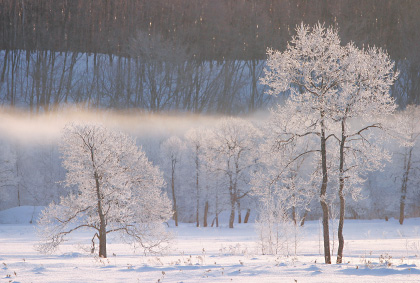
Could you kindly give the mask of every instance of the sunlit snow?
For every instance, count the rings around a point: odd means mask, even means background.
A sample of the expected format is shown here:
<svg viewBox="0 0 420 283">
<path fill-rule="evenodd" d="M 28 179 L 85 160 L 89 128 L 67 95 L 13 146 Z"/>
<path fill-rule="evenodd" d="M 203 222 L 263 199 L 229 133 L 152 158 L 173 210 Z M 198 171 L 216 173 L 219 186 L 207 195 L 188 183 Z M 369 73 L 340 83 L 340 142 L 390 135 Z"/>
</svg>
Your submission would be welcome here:
<svg viewBox="0 0 420 283">
<path fill-rule="evenodd" d="M 20 224 L 0 224 L 1 266 L 0 277 L 3 282 L 58 282 L 249 282 L 370 282 L 420 282 L 420 218 L 407 219 L 403 226 L 399 225 L 397 220 L 347 220 L 344 233 L 346 240 L 344 264 L 323 265 L 321 229 L 320 221 L 307 221 L 304 228 L 304 235 L 299 244 L 297 255 L 262 255 L 258 248 L 258 238 L 254 229 L 254 224 L 237 224 L 235 229 L 230 229 L 224 224 L 219 228 L 196 228 L 194 224 L 181 223 L 176 229 L 170 222 L 168 230 L 173 232 L 175 236 L 171 251 L 164 255 L 144 255 L 141 250 L 125 244 L 116 239 L 111 239 L 108 249 L 109 258 L 102 259 L 90 254 L 89 249 L 91 233 L 85 232 L 73 234 L 69 241 L 63 244 L 58 251 L 50 255 L 39 254 L 33 247 L 38 242 L 34 232 L 34 225 L 27 223 L 34 217 L 33 212 L 40 208 L 22 207 L 0 212 L 0 221 L 7 219 L 19 219 Z M 227 214 L 224 220 L 227 224 Z"/>
</svg>

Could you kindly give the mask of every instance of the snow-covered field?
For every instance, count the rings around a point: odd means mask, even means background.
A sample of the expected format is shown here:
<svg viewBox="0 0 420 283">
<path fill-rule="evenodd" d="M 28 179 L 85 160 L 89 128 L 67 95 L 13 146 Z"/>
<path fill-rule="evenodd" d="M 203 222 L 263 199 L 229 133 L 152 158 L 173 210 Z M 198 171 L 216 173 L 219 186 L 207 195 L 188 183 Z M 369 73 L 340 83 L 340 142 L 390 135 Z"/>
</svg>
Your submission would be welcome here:
<svg viewBox="0 0 420 283">
<path fill-rule="evenodd" d="M 344 233 L 346 240 L 344 264 L 325 265 L 320 250 L 320 222 L 311 220 L 305 224 L 304 235 L 299 244 L 297 256 L 285 256 L 263 255 L 258 251 L 257 236 L 253 224 L 239 224 L 233 230 L 226 227 L 214 228 L 197 228 L 192 224 L 182 224 L 177 228 L 168 228 L 176 235 L 171 249 L 167 255 L 143 255 L 141 250 L 119 242 L 111 237 L 108 247 L 109 259 L 99 259 L 88 252 L 91 233 L 83 232 L 73 235 L 54 255 L 41 255 L 33 248 L 37 241 L 33 225 L 28 223 L 37 213 L 32 206 L 0 212 L 0 223 L 21 223 L 19 224 L 0 224 L 0 282 L 259 282 L 399 282 L 420 282 L 420 219 L 408 219 L 401 227 L 394 218 L 387 222 L 383 220 L 346 220 Z"/>
</svg>

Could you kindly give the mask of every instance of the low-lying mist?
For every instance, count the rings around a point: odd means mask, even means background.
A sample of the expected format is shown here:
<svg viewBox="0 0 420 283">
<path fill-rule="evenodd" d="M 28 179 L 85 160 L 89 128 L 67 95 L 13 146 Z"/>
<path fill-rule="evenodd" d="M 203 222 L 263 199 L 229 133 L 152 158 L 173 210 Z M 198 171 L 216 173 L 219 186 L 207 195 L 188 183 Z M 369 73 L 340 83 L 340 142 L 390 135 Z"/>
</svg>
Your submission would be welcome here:
<svg viewBox="0 0 420 283">
<path fill-rule="evenodd" d="M 0 108 L 0 136 L 11 141 L 15 141 L 21 144 L 31 144 L 35 143 L 48 144 L 54 144 L 59 142 L 61 132 L 65 125 L 71 123 L 98 123 L 115 130 L 120 130 L 141 139 L 144 138 L 154 138 L 165 137 L 173 135 L 183 135 L 188 129 L 196 127 L 209 127 L 223 116 L 209 115 L 197 115 L 189 113 L 180 113 L 174 112 L 157 114 L 149 113 L 133 110 L 129 111 L 101 110 L 86 110 L 75 107 L 71 107 L 58 111 L 38 114 L 34 114 L 23 110 L 11 108 Z M 261 114 L 245 118 L 252 119 L 260 119 Z"/>
<path fill-rule="evenodd" d="M 46 113 L 35 114 L 25 110 L 5 107 L 0 109 L 0 166 L 7 164 L 8 176 L 3 176 L 0 186 L 0 210 L 23 205 L 47 205 L 52 201 L 59 201 L 60 196 L 67 195 L 69 191 L 63 184 L 66 172 L 62 166 L 62 155 L 59 148 L 63 128 L 70 123 L 88 123 L 101 124 L 110 129 L 124 132 L 136 138 L 138 144 L 152 163 L 160 167 L 165 175 L 164 162 L 160 147 L 163 142 L 170 137 L 175 135 L 183 139 L 185 134 L 189 129 L 198 127 L 209 128 L 215 124 L 222 116 L 212 115 L 196 115 L 189 113 L 174 112 L 170 113 L 147 113 L 137 110 L 126 111 L 106 110 L 88 110 L 75 106 Z M 261 114 L 242 118 L 262 121 Z"/>
</svg>

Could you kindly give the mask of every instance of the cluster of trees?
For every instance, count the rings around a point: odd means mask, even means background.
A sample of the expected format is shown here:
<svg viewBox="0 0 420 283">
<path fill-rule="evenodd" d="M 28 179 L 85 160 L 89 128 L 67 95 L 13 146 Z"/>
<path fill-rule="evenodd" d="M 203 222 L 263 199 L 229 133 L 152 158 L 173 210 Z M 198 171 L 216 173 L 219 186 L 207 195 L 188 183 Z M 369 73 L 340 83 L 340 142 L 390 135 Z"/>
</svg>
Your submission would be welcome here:
<svg viewBox="0 0 420 283">
<path fill-rule="evenodd" d="M 260 131 L 249 121 L 237 118 L 224 118 L 210 129 L 198 128 L 187 131 L 183 142 L 179 137 L 173 136 L 162 143 L 161 150 L 163 165 L 171 173 L 166 177 L 170 185 L 173 202 L 174 218 L 177 226 L 177 216 L 179 212 L 191 206 L 191 195 L 195 198 L 192 212 L 196 215 L 189 219 L 195 219 L 197 226 L 208 227 L 209 208 L 214 216 L 211 225 L 219 226 L 219 214 L 226 209 L 230 211 L 228 224 L 230 228 L 234 227 L 235 218 L 242 222 L 242 209 L 247 209 L 247 213 L 243 222 L 247 223 L 252 205 L 247 197 L 251 190 L 250 181 L 252 174 L 258 166 L 258 146 L 262 137 Z M 185 176 L 182 180 L 177 180 L 182 174 L 182 170 L 187 170 L 194 173 Z M 182 198 L 185 203 L 181 206 L 177 206 L 177 198 Z M 184 217 L 188 215 L 188 210 L 182 213 Z M 236 218 L 235 211 L 239 212 Z M 202 210 L 204 216 L 200 216 Z"/>
<path fill-rule="evenodd" d="M 371 187 L 377 170 L 386 168 L 385 163 L 391 160 L 393 151 L 401 160 L 390 166 L 401 165 L 395 178 L 399 188 L 399 218 L 402 225 L 406 214 L 408 188 L 419 184 L 415 150 L 420 135 L 418 108 L 410 105 L 405 111 L 396 112 L 397 104 L 390 94 L 399 73 L 389 55 L 377 47 L 359 48 L 353 42 L 343 45 L 336 29 L 318 23 L 312 28 L 301 23 L 284 52 L 269 49 L 263 77 L 257 89 L 265 86 L 269 95 L 289 94 L 284 104 L 276 107 L 266 123 L 256 124 L 237 118 L 225 118 L 206 129 L 191 129 L 183 137 L 173 136 L 161 142 L 158 150 L 168 193 L 172 199 L 172 211 L 168 200 L 160 193 L 163 181 L 157 168 L 152 166 L 132 139 L 123 134 L 117 134 L 96 126 L 71 126 L 66 128 L 60 148 L 63 155 L 67 186 L 76 186 L 75 191 L 60 199 L 59 204 L 51 204 L 44 213 L 40 221 L 43 227 L 41 233 L 47 242 L 39 248 L 46 250 L 56 247 L 68 233 L 81 228 L 97 229 L 91 243 L 99 239 L 99 255 L 106 258 L 106 234 L 112 232 L 123 232 L 144 247 L 148 247 L 151 239 L 157 240 L 151 247 L 159 246 L 167 238 L 156 238 L 159 224 L 173 214 L 176 227 L 180 219 L 195 219 L 196 225 L 207 226 L 209 210 L 214 216 L 214 222 L 218 225 L 220 212 L 229 211 L 229 227 L 233 229 L 235 218 L 242 223 L 242 209 L 247 208 L 246 223 L 252 206 L 259 208 L 259 221 L 264 251 L 278 252 L 280 223 L 292 222 L 295 228 L 311 213 L 322 217 L 325 263 L 331 263 L 329 220 L 334 206 L 339 207 L 337 264 L 342 262 L 344 245 L 343 228 L 348 204 L 363 197 L 362 187 Z M 133 58 L 119 56 L 117 62 L 110 62 L 117 80 L 103 79 L 99 82 L 100 75 L 90 77 L 92 88 L 101 85 L 113 92 L 131 88 L 138 80 L 127 79 L 125 67 L 131 70 L 131 63 L 139 60 L 136 71 L 140 71 L 150 94 L 146 105 L 154 111 L 165 109 L 165 105 L 176 104 L 175 109 L 187 100 L 195 107 L 204 100 L 212 101 L 213 96 L 203 99 L 202 82 L 194 70 L 186 80 L 194 83 L 194 90 L 182 80 L 189 62 L 182 59 L 186 50 L 173 44 L 165 45 L 166 39 L 139 33 L 129 44 Z M 206 72 L 220 72 L 216 77 L 219 95 L 218 106 L 233 103 L 232 88 L 242 88 L 234 72 L 224 72 L 230 63 L 234 69 L 247 67 L 249 71 L 244 73 L 253 77 L 251 66 L 240 60 L 227 60 L 224 64 L 213 66 L 213 61 L 199 64 Z M 17 158 L 12 156 L 4 164 L 5 180 L 10 179 L 9 186 L 20 188 L 18 178 L 20 167 L 10 168 L 10 164 L 17 164 Z M 86 57 L 86 66 L 93 64 L 94 72 L 101 74 L 96 55 Z M 47 92 L 41 91 L 37 99 L 45 102 Z M 227 107 L 216 112 L 230 113 Z M 131 92 L 127 92 L 127 101 L 132 100 Z M 54 84 L 46 79 L 42 86 Z M 212 111 L 206 105 L 200 110 Z M 104 100 L 97 98 L 97 107 Z M 107 99 L 112 102 L 115 97 L 111 95 Z M 359 209 L 353 207 L 352 211 L 357 214 Z M 403 89 L 400 84 L 393 91 Z M 81 218 L 88 220 L 79 225 Z M 368 206 L 368 212 L 376 209 Z M 174 56 L 164 57 L 171 52 Z"/>
<path fill-rule="evenodd" d="M 121 233 L 125 240 L 139 244 L 146 250 L 161 249 L 168 239 L 167 233 L 162 228 L 161 223 L 167 221 L 172 214 L 177 227 L 179 208 L 176 200 L 181 196 L 190 203 L 192 198 L 187 196 L 186 192 L 180 192 L 178 177 L 179 173 L 179 164 L 183 158 L 192 160 L 195 166 L 195 211 L 196 226 L 200 227 L 200 203 L 206 202 L 202 226 L 206 227 L 209 202 L 215 205 L 215 222 L 218 227 L 218 214 L 224 209 L 227 202 L 230 207 L 229 227 L 233 228 L 236 208 L 239 214 L 239 222 L 241 222 L 241 201 L 250 191 L 250 178 L 258 163 L 257 149 L 262 134 L 248 121 L 235 118 L 228 118 L 221 121 L 210 130 L 192 129 L 185 134 L 185 143 L 175 136 L 169 138 L 161 144 L 161 152 L 164 166 L 168 167 L 167 179 L 172 197 L 172 211 L 169 200 L 161 190 L 164 184 L 160 170 L 149 162 L 144 152 L 136 146 L 134 139 L 124 134 L 112 131 L 97 125 L 67 125 L 59 146 L 63 160 L 63 167 L 67 170 L 64 185 L 70 188 L 70 192 L 61 197 L 58 203 L 53 202 L 43 211 L 38 223 L 38 233 L 41 238 L 40 251 L 47 252 L 55 250 L 65 239 L 68 234 L 80 229 L 93 229 L 92 252 L 95 251 L 95 238 L 99 243 L 99 257 L 107 257 L 106 243 L 108 233 Z M 186 156 L 186 144 L 193 149 Z M 250 208 L 244 220 L 248 221 Z"/>
<path fill-rule="evenodd" d="M 0 49 L 5 50 L 21 49 L 26 51 L 47 50 L 62 52 L 68 51 L 83 53 L 127 55 L 127 43 L 139 32 L 147 33 L 153 38 L 158 37 L 186 46 L 198 60 L 248 59 L 264 60 L 266 48 L 284 49 L 290 35 L 294 33 L 294 27 L 302 21 L 311 25 L 321 22 L 340 27 L 340 34 L 344 42 L 354 41 L 358 44 L 373 44 L 386 47 L 394 59 L 407 58 L 415 53 L 412 47 L 418 45 L 417 29 L 419 22 L 417 17 L 420 6 L 417 1 L 408 0 L 400 1 L 395 0 L 377 1 L 362 0 L 326 1 L 313 2 L 305 0 L 260 1 L 252 0 L 231 1 L 221 0 L 202 0 L 191 2 L 183 0 L 159 0 L 151 2 L 146 0 L 128 1 L 61 1 L 47 0 L 24 1 L 2 0 L 0 4 L 2 39 Z"/>
<path fill-rule="evenodd" d="M 269 180 L 268 185 L 260 184 L 261 189 L 275 190 L 277 198 L 282 197 L 276 191 L 276 186 L 294 187 L 305 183 L 319 185 L 319 199 L 322 211 L 325 263 L 331 263 L 329 221 L 328 188 L 335 185 L 340 207 L 338 233 L 339 244 L 336 263 L 342 263 L 344 243 L 343 231 L 346 195 L 351 194 L 357 197 L 358 187 L 364 181 L 363 176 L 369 171 L 378 170 L 389 157 L 388 153 L 381 148 L 382 133 L 376 130 L 387 131 L 392 128 L 382 117 L 391 118 L 397 108 L 393 100 L 388 93 L 398 74 L 394 69 L 394 65 L 387 54 L 378 48 L 359 49 L 352 43 L 343 46 L 336 30 L 318 24 L 311 28 L 302 24 L 297 28 L 297 32 L 284 52 L 269 50 L 267 68 L 262 81 L 271 87 L 270 93 L 274 95 L 289 90 L 291 94 L 284 107 L 274 111 L 277 115 L 273 118 L 272 127 L 276 129 L 270 141 L 269 155 L 276 151 L 280 152 L 280 159 L 276 163 L 283 163 Z M 310 174 L 298 175 L 300 167 L 308 155 L 316 165 L 311 168 Z M 305 145 L 296 149 L 297 142 Z M 398 127 L 404 128 L 404 121 L 397 121 L 403 124 Z M 299 192 L 294 192 L 294 197 L 299 196 Z M 265 206 L 270 210 L 272 206 Z"/>
<path fill-rule="evenodd" d="M 398 74 L 394 69 L 394 64 L 385 52 L 377 48 L 359 49 L 352 43 L 343 46 L 336 30 L 317 24 L 312 28 L 301 24 L 285 52 L 270 50 L 262 83 L 270 86 L 270 94 L 275 95 L 281 92 L 290 91 L 290 95 L 285 104 L 274 109 L 264 134 L 249 122 L 236 118 L 224 119 L 207 131 L 194 129 L 187 132 L 185 145 L 178 137 L 171 137 L 161 144 L 161 152 L 169 172 L 173 217 L 177 227 L 179 210 L 177 200 L 179 193 L 179 166 L 186 148 L 190 146 L 190 164 L 194 164 L 196 225 L 200 226 L 200 205 L 203 178 L 206 190 L 204 221 L 206 227 L 210 189 L 215 197 L 216 224 L 218 220 L 219 197 L 224 196 L 230 211 L 229 228 L 233 228 L 236 208 L 241 222 L 241 204 L 246 196 L 252 192 L 259 197 L 260 207 L 259 229 L 270 235 L 261 241 L 267 243 L 269 252 L 277 252 L 279 227 L 278 223 L 287 222 L 287 215 L 291 210 L 291 220 L 297 228 L 300 210 L 308 211 L 311 200 L 317 200 L 321 203 L 325 262 L 331 264 L 330 235 L 329 221 L 334 200 L 338 200 L 339 210 L 337 263 L 342 263 L 344 247 L 343 229 L 346 210 L 346 198 L 350 196 L 356 201 L 360 196 L 360 186 L 364 183 L 367 172 L 383 168 L 385 162 L 390 160 L 390 154 L 385 150 L 384 141 L 392 139 L 397 143 L 405 146 L 400 206 L 400 225 L 404 220 L 408 177 L 412 165 L 413 147 L 419 135 L 413 120 L 416 110 L 409 106 L 404 115 L 396 115 L 396 104 L 388 93 Z M 50 225 L 51 229 L 42 228 L 46 235 L 55 235 L 46 246 L 52 247 L 61 242 L 64 235 L 82 227 L 96 228 L 99 233 L 94 233 L 100 243 L 100 255 L 107 256 L 104 244 L 108 232 L 123 231 L 138 239 L 145 232 L 132 223 L 143 222 L 136 212 L 144 198 L 157 209 L 154 213 L 150 208 L 141 211 L 149 221 L 165 220 L 164 215 L 170 215 L 167 205 L 159 204 L 158 198 L 151 200 L 147 193 L 158 190 L 163 183 L 155 180 L 149 184 L 144 180 L 149 176 L 157 176 L 156 172 L 138 172 L 139 165 L 145 167 L 144 153 L 140 159 L 133 141 L 127 142 L 125 137 L 104 136 L 99 129 L 88 127 L 69 131 L 64 141 L 64 165 L 68 171 L 66 179 L 68 185 L 79 184 L 79 194 L 62 198 L 59 205 L 51 204 L 41 219 L 41 226 Z M 93 223 L 83 224 L 74 228 L 67 228 L 68 224 L 78 220 L 84 213 L 91 220 L 90 210 L 95 202 L 93 209 L 96 218 Z M 118 225 L 107 232 L 106 223 L 112 223 L 112 212 L 115 207 L 118 211 L 115 221 Z M 121 219 L 127 218 L 120 206 L 128 208 L 128 224 Z M 132 192 L 139 184 L 146 189 L 141 193 Z M 89 195 L 84 195 L 85 189 L 94 198 L 89 201 Z M 65 214 L 68 219 L 59 219 L 59 214 Z M 128 190 L 128 197 L 125 202 L 124 194 Z M 81 205 L 76 204 L 78 199 L 82 200 Z"/>
<path fill-rule="evenodd" d="M 336 217 L 334 209 L 340 206 L 340 201 L 344 199 L 346 203 L 345 218 L 375 218 L 420 216 L 419 195 L 419 153 L 420 115 L 418 107 L 409 107 L 388 120 L 401 127 L 401 120 L 410 121 L 409 127 L 402 127 L 411 141 L 402 148 L 398 139 L 381 140 L 376 128 L 374 135 L 366 133 L 360 140 L 349 141 L 345 149 L 344 167 L 345 171 L 344 193 L 340 195 L 340 170 L 339 141 L 333 136 L 328 137 L 327 150 L 328 190 L 325 198 L 319 198 L 322 181 L 322 166 L 319 154 L 319 137 L 316 133 L 315 117 L 301 112 L 287 104 L 276 108 L 268 120 L 231 118 L 222 118 L 206 127 L 192 128 L 173 136 L 167 136 L 168 128 L 163 135 L 139 135 L 138 140 L 149 158 L 163 172 L 155 187 L 167 194 L 172 203 L 166 201 L 165 211 L 172 211 L 165 217 L 172 217 L 175 221 L 196 223 L 199 227 L 226 225 L 233 227 L 234 221 L 247 222 L 250 216 L 253 220 L 259 210 L 258 221 L 265 241 L 272 241 L 262 250 L 265 254 L 281 252 L 278 236 L 287 231 L 284 227 L 296 229 L 307 219 L 318 219 L 324 214 L 318 202 L 323 199 L 329 210 L 328 220 Z M 92 178 L 89 185 L 78 183 L 69 177 L 95 176 L 87 166 L 90 159 L 72 148 L 57 144 L 41 145 L 20 145 L 4 140 L 1 147 L 9 154 L 2 154 L 2 174 L 1 203 L 3 208 L 21 205 L 48 205 L 51 201 L 65 206 L 58 211 L 54 204 L 48 211 L 57 213 L 69 210 L 65 205 L 75 204 L 94 221 L 98 221 L 97 209 L 92 200 L 95 196 L 83 190 L 95 186 Z M 109 178 L 110 186 L 103 188 L 111 193 L 136 187 L 131 183 L 125 183 L 123 188 L 116 186 L 122 181 L 110 173 L 128 174 L 117 170 L 119 164 L 111 163 L 101 174 L 110 174 L 100 178 Z M 347 135 L 352 135 L 365 123 L 355 119 L 349 119 L 346 123 L 352 131 Z M 121 158 L 121 150 L 105 142 L 104 149 L 97 153 L 109 152 Z M 71 158 L 83 172 L 76 174 L 66 162 L 61 161 Z M 329 133 L 338 137 L 342 130 L 329 122 L 328 127 Z M 392 155 L 392 162 L 383 162 L 377 157 L 385 157 L 380 148 Z M 69 228 L 76 224 L 63 218 L 57 218 L 63 221 L 62 227 Z M 75 197 L 84 195 L 91 197 L 79 204 Z M 148 168 L 144 163 L 132 167 L 136 171 Z M 270 239 L 266 234 L 276 228 L 278 234 Z M 107 216 L 117 219 L 114 210 L 109 210 Z M 58 244 L 62 239 L 60 235 L 50 243 Z M 96 230 L 99 222 L 89 223 Z M 113 223 L 106 231 L 117 229 Z M 130 151 L 126 153 L 133 158 L 137 155 Z M 111 200 L 107 200 L 108 204 L 118 205 Z M 155 171 L 146 175 L 158 176 Z M 124 145 L 124 152 L 131 148 Z M 372 171 L 380 167 L 384 171 Z M 162 185 L 162 176 L 167 186 Z M 143 209 L 143 205 L 135 208 Z"/>
<path fill-rule="evenodd" d="M 130 42 L 132 57 L 126 57 L 111 55 L 68 52 L 35 51 L 28 54 L 22 50 L 0 51 L 0 58 L 4 58 L 2 78 L 0 82 L 0 101 L 4 105 L 28 108 L 31 113 L 39 113 L 57 110 L 69 105 L 77 104 L 88 109 L 94 108 L 141 109 L 148 112 L 158 112 L 180 110 L 195 113 L 216 113 L 233 114 L 258 109 L 267 104 L 267 98 L 264 94 L 264 87 L 256 83 L 262 72 L 264 61 L 250 61 L 232 60 L 221 63 L 213 62 L 200 62 L 190 59 L 184 47 L 174 45 L 159 38 L 151 38 L 146 34 L 140 33 Z"/>
<path fill-rule="evenodd" d="M 358 47 L 373 45 L 385 47 L 401 73 L 390 92 L 400 106 L 419 103 L 420 57 L 416 51 L 419 44 L 419 2 L 410 0 L 368 1 L 322 1 L 314 3 L 305 0 L 293 1 L 216 1 L 202 0 L 191 3 L 185 0 L 173 1 L 164 0 L 154 1 L 21 1 L 5 0 L 0 2 L 0 16 L 2 23 L 0 50 L 0 103 L 7 105 L 18 105 L 44 111 L 69 103 L 80 103 L 90 107 L 141 108 L 147 111 L 176 110 L 230 114 L 251 112 L 268 105 L 269 97 L 264 94 L 264 88 L 258 82 L 265 60 L 267 47 L 283 51 L 296 25 L 303 21 L 308 24 L 322 22 L 339 27 L 343 42 L 354 41 Z"/>
</svg>

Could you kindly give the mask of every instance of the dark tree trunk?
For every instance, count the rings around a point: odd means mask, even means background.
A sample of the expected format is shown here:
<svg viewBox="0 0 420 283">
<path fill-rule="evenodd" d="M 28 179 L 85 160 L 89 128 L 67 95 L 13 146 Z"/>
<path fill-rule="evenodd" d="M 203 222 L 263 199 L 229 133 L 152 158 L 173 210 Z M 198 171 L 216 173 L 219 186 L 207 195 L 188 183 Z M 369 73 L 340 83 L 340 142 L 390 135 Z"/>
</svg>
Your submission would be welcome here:
<svg viewBox="0 0 420 283">
<path fill-rule="evenodd" d="M 236 196 L 234 185 L 232 180 L 230 180 L 230 184 L 229 189 L 230 199 L 231 209 L 229 221 L 229 228 L 234 228 L 235 207 L 237 201 Z"/>
<path fill-rule="evenodd" d="M 196 165 L 196 227 L 199 227 L 199 206 L 200 200 L 199 183 L 199 165 L 198 150 L 198 146 L 196 149 L 196 161 L 195 159 Z"/>
<path fill-rule="evenodd" d="M 178 226 L 178 216 L 176 200 L 175 191 L 175 163 L 176 163 L 173 159 L 172 161 L 172 172 L 171 185 L 173 201 L 173 209 L 174 213 L 173 218 L 175 222 L 175 226 Z"/>
<path fill-rule="evenodd" d="M 94 177 L 95 177 L 96 187 L 97 201 L 98 209 L 98 213 L 100 221 L 99 234 L 98 238 L 99 240 L 99 257 L 103 258 L 107 258 L 106 241 L 106 225 L 105 216 L 103 212 L 102 203 L 102 197 L 100 191 L 99 175 L 95 172 Z M 93 153 L 92 155 L 92 160 L 93 158 Z"/>
<path fill-rule="evenodd" d="M 404 225 L 403 224 L 405 217 L 405 206 L 406 192 L 406 188 L 402 188 L 401 193 L 400 206 L 400 210 L 399 221 L 400 225 Z"/>
<path fill-rule="evenodd" d="M 234 224 L 235 210 L 235 203 L 234 199 L 233 202 L 231 199 L 231 210 L 229 220 L 229 228 L 234 228 Z"/>
<path fill-rule="evenodd" d="M 250 72 L 252 77 L 251 94 L 249 105 L 249 111 L 252 112 L 255 110 L 255 105 L 256 95 L 257 89 L 258 77 L 256 74 L 256 67 L 257 63 L 255 59 L 252 59 L 251 62 L 251 70 Z"/>
<path fill-rule="evenodd" d="M 216 200 L 215 209 L 216 207 L 215 215 L 216 213 L 215 219 L 216 223 L 216 227 L 219 227 L 219 210 L 218 206 L 219 207 L 218 199 L 218 195 L 216 192 Z M 213 224 L 212 225 L 213 227 Z"/>
<path fill-rule="evenodd" d="M 107 242 L 106 236 L 107 236 L 105 228 L 105 224 L 104 226 L 101 221 L 101 225 L 99 233 L 99 257 L 103 258 L 107 258 L 106 242 Z"/>
<path fill-rule="evenodd" d="M 2 75 L 1 73 L 0 83 L 3 83 L 5 79 L 5 75 L 7 67 L 8 59 L 7 61 L 8 55 L 9 50 L 7 49 L 6 48 L 4 55 L 3 64 Z"/>
<path fill-rule="evenodd" d="M 294 206 L 292 206 L 292 219 L 295 225 L 297 225 L 296 212 L 296 207 Z"/>
<path fill-rule="evenodd" d="M 327 164 L 326 147 L 325 127 L 323 119 L 324 119 L 324 114 L 325 113 L 321 112 L 321 154 L 322 176 L 323 174 L 320 196 L 320 201 L 323 213 L 322 220 L 323 218 L 323 228 L 324 250 L 324 256 L 326 264 L 331 264 L 330 242 L 329 239 L 329 212 L 328 205 L 326 199 L 326 195 L 328 180 Z"/>
<path fill-rule="evenodd" d="M 252 211 L 248 208 L 245 216 L 244 223 L 248 223 L 250 215 L 250 211 Z"/>
<path fill-rule="evenodd" d="M 345 131 L 345 120 L 343 119 L 341 123 L 342 131 L 342 135 L 340 144 L 339 176 L 339 192 L 340 206 L 340 210 L 338 230 L 338 237 L 339 243 L 336 263 L 338 264 L 342 263 L 344 244 L 343 228 L 344 224 L 345 207 L 344 188 L 344 181 L 345 183 L 344 174 L 344 149 L 346 140 L 346 136 L 344 135 Z"/>
<path fill-rule="evenodd" d="M 204 213 L 203 226 L 206 227 L 208 226 L 208 221 L 207 223 L 208 215 L 209 205 L 208 201 L 206 201 L 204 211 Z"/>
<path fill-rule="evenodd" d="M 407 190 L 407 186 L 409 175 L 409 174 L 411 167 L 411 160 L 413 147 L 410 147 L 408 153 L 407 152 L 408 156 L 407 155 L 405 156 L 404 173 L 401 188 L 400 209 L 399 222 L 402 226 L 405 218 L 405 206 Z"/>
<path fill-rule="evenodd" d="M 300 223 L 300 226 L 303 227 L 305 223 L 306 218 L 309 212 L 309 211 L 310 210 L 306 209 Z"/>
<path fill-rule="evenodd" d="M 241 207 L 239 199 L 237 202 L 238 216 L 238 222 L 239 224 L 242 223 Z"/>
</svg>

